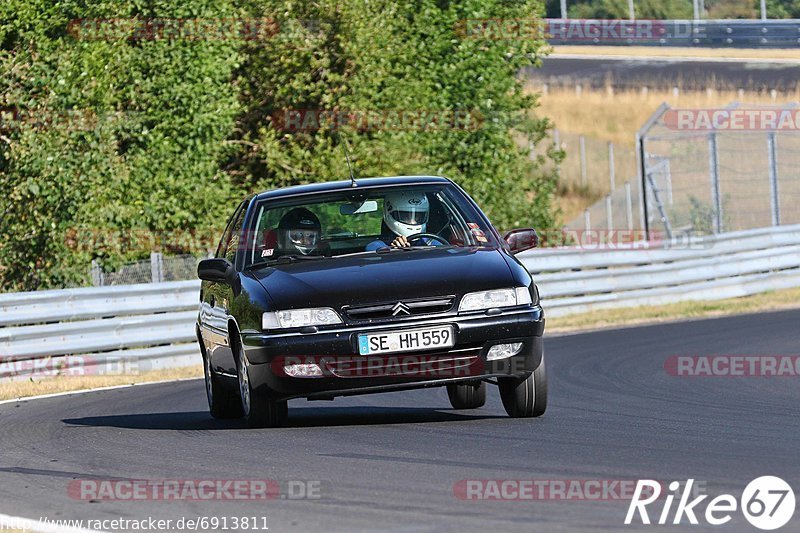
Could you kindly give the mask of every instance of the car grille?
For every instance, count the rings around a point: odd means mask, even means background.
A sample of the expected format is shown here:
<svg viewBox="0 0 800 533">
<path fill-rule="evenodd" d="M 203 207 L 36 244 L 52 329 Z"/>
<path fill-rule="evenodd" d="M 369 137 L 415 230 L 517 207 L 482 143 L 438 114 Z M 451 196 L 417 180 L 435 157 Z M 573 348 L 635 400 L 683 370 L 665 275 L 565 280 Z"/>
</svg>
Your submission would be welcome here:
<svg viewBox="0 0 800 533">
<path fill-rule="evenodd" d="M 409 316 L 437 314 L 451 311 L 455 300 L 455 296 L 447 296 L 434 298 L 406 300 L 363 306 L 354 306 L 345 308 L 344 311 L 348 318 L 355 320 L 368 320 L 402 318 Z"/>
</svg>

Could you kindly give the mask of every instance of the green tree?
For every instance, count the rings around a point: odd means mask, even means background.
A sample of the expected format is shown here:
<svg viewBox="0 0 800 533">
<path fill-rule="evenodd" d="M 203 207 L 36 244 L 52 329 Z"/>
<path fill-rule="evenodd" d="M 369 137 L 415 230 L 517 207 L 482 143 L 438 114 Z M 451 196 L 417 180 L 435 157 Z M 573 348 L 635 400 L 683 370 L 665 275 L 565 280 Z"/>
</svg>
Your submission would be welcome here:
<svg viewBox="0 0 800 533">
<path fill-rule="evenodd" d="M 165 235 L 214 223 L 214 216 L 233 194 L 229 180 L 219 168 L 229 148 L 224 142 L 231 132 L 238 105 L 230 74 L 239 61 L 238 43 L 221 40 L 139 39 L 132 35 L 74 35 L 74 19 L 217 17 L 231 16 L 235 11 L 223 2 L 196 0 L 175 8 L 169 1 L 132 2 L 103 2 L 89 6 L 80 1 L 12 0 L 4 3 L 0 17 L 0 83 L 3 107 L 14 110 L 18 119 L 6 122 L 0 150 L 0 213 L 0 280 L 5 291 L 85 283 L 91 257 L 114 264 L 150 253 L 121 238 L 132 231 Z"/>
<path fill-rule="evenodd" d="M 536 61 L 545 44 L 541 39 L 522 38 L 497 40 L 459 34 L 459 23 L 466 19 L 529 19 L 544 8 L 537 2 L 510 3 L 499 1 L 436 2 L 431 0 L 368 3 L 324 0 L 310 5 L 276 1 L 254 2 L 251 13 L 258 16 L 278 11 L 284 18 L 281 25 L 291 28 L 266 45 L 252 48 L 238 74 L 246 109 L 240 120 L 239 155 L 230 162 L 229 170 L 250 189 L 322 180 L 344 179 L 347 175 L 341 143 L 347 139 L 359 175 L 441 174 L 454 178 L 484 206 L 498 227 L 532 224 L 549 228 L 555 221 L 550 205 L 556 175 L 543 171 L 544 160 L 530 160 L 514 139 L 514 133 L 534 143 L 545 138 L 549 124 L 545 119 L 525 120 L 527 111 L 536 106 L 536 98 L 524 95 L 516 74 L 521 67 Z M 327 128 L 285 132 L 280 121 L 269 119 L 288 110 L 311 110 L 379 112 L 428 110 L 441 113 L 456 110 L 481 119 L 480 127 L 454 128 Z"/>
<path fill-rule="evenodd" d="M 607 19 L 627 19 L 629 15 L 628 0 L 586 0 L 575 2 L 569 2 L 569 14 L 570 18 Z M 686 0 L 635 0 L 635 14 L 637 19 L 691 19 L 693 14 L 691 1 Z"/>
<path fill-rule="evenodd" d="M 517 73 L 522 66 L 538 62 L 546 43 L 528 36 L 491 40 L 458 32 L 463 19 L 529 19 L 544 10 L 540 2 L 404 0 L 400 2 L 239 0 L 106 0 L 86 4 L 85 0 L 6 0 L 0 7 L 0 108 L 9 110 L 0 126 L 0 279 L 2 290 L 25 290 L 87 283 L 91 258 L 110 266 L 145 257 L 156 246 L 172 252 L 201 252 L 202 245 L 177 238 L 180 233 L 219 226 L 231 209 L 233 199 L 254 190 L 347 177 L 341 143 L 348 138 L 359 175 L 440 174 L 452 177 L 473 194 L 500 228 L 529 224 L 550 228 L 556 219 L 550 205 L 556 178 L 546 163 L 559 153 L 529 159 L 526 145 L 546 140 L 548 121 L 527 117 L 537 100 L 524 94 Z M 398 112 L 469 113 L 471 127 L 324 129 L 288 133 L 273 119 L 287 109 Z M 229 19 L 238 17 L 276 19 L 281 31 L 250 40 L 164 33 L 140 34 L 142 20 Z M 91 25 L 94 18 L 139 22 L 131 29 L 124 25 L 102 32 Z M 131 232 L 156 234 L 157 239 L 130 239 Z"/>
</svg>

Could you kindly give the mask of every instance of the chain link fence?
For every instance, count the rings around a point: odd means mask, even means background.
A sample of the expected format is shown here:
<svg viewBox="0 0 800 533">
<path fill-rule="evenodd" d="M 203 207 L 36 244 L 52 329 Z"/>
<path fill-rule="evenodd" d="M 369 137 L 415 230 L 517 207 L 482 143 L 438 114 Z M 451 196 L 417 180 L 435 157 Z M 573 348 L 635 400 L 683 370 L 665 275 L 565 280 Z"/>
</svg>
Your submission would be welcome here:
<svg viewBox="0 0 800 533">
<path fill-rule="evenodd" d="M 607 194 L 601 199 L 584 210 L 583 214 L 568 222 L 565 227 L 570 230 L 610 230 L 631 229 L 636 230 L 644 228 L 641 219 L 642 209 L 640 198 L 640 189 L 636 180 L 628 180 L 622 186 Z"/>
<path fill-rule="evenodd" d="M 189 280 L 197 278 L 197 264 L 205 257 L 197 257 L 190 255 L 165 256 L 158 252 L 152 252 L 149 260 L 128 263 L 111 272 L 105 272 L 101 264 L 92 260 L 91 271 L 92 286 L 128 285 L 133 284 Z"/>
<path fill-rule="evenodd" d="M 756 228 L 800 223 L 800 211 L 795 207 L 800 199 L 800 123 L 800 107 L 796 104 L 785 106 L 750 106 L 734 103 L 719 109 L 673 109 L 664 103 L 639 132 L 639 144 L 642 156 L 641 174 L 645 187 L 646 227 L 651 231 L 662 231 L 667 234 L 690 231 L 695 234 L 711 234 Z"/>
<path fill-rule="evenodd" d="M 562 193 L 576 193 L 582 197 L 598 199 L 580 215 L 566 222 L 565 228 L 572 230 L 615 229 L 633 229 L 642 228 L 640 197 L 641 193 L 637 177 L 637 162 L 635 150 L 608 142 L 581 135 L 554 130 L 552 137 L 554 144 L 564 150 L 566 156 L 559 166 L 559 176 Z"/>
<path fill-rule="evenodd" d="M 635 150 L 581 135 L 554 130 L 553 137 L 555 144 L 565 151 L 566 156 L 559 169 L 562 182 L 572 187 L 584 187 L 599 195 L 603 195 L 613 191 L 625 181 L 634 179 L 636 175 L 636 165 Z"/>
<path fill-rule="evenodd" d="M 637 134 L 637 150 L 624 150 L 617 147 L 602 149 L 604 143 L 579 136 L 555 135 L 568 154 L 560 169 L 562 182 L 568 187 L 582 186 L 595 196 L 603 195 L 579 216 L 565 224 L 569 230 L 591 230 L 642 229 L 670 237 L 674 235 L 704 235 L 766 227 L 800 223 L 800 210 L 795 207 L 800 200 L 800 105 L 754 106 L 732 103 L 722 109 L 673 109 L 664 103 Z M 625 181 L 614 179 L 621 171 Z"/>
</svg>

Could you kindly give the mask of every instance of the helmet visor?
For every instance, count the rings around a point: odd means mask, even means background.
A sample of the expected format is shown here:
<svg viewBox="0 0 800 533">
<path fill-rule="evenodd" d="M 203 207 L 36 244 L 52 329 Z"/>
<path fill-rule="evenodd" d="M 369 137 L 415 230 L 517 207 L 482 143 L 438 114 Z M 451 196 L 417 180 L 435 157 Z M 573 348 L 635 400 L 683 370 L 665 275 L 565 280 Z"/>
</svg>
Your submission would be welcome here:
<svg viewBox="0 0 800 533">
<path fill-rule="evenodd" d="M 296 230 L 289 230 L 288 235 L 289 239 L 293 244 L 301 246 L 315 246 L 319 238 L 319 232 L 315 230 L 294 229 Z"/>
<path fill-rule="evenodd" d="M 428 219 L 428 210 L 420 210 L 411 208 L 410 210 L 398 210 L 393 212 L 392 215 L 398 222 L 408 225 L 422 225 L 427 223 Z"/>
</svg>

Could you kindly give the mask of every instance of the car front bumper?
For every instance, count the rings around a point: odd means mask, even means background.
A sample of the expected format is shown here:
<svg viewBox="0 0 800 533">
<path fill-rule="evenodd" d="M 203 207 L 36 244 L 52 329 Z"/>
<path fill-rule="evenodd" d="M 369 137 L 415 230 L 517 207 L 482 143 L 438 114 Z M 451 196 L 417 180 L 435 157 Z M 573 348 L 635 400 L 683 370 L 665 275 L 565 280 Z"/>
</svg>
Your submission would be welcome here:
<svg viewBox="0 0 800 533">
<path fill-rule="evenodd" d="M 543 349 L 544 313 L 539 306 L 490 314 L 452 315 L 387 324 L 350 326 L 310 333 L 267 334 L 260 332 L 242 332 L 243 347 L 249 363 L 250 378 L 267 396 L 287 399 L 299 397 L 328 399 L 339 396 L 434 386 L 496 377 L 525 376 L 537 368 L 541 361 Z M 358 355 L 358 334 L 444 325 L 453 325 L 455 345 L 446 349 L 365 356 Z M 284 364 L 315 363 L 324 371 L 322 377 L 289 377 L 284 370 Z M 523 343 L 520 351 L 511 357 L 490 361 L 485 360 L 489 349 L 497 343 Z"/>
</svg>

